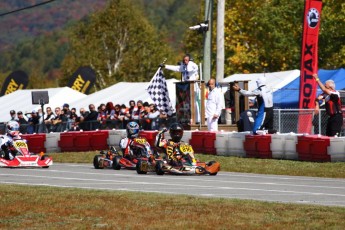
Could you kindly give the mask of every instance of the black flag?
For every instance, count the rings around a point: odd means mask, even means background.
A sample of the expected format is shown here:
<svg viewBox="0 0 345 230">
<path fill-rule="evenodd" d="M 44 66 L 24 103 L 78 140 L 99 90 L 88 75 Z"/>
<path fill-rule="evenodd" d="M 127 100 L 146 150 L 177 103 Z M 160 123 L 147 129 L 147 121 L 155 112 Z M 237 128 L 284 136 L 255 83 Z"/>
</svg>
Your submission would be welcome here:
<svg viewBox="0 0 345 230">
<path fill-rule="evenodd" d="M 67 86 L 77 91 L 87 94 L 92 87 L 96 80 L 96 76 L 95 72 L 91 67 L 87 66 L 83 67 L 79 67 L 73 74 Z"/>
<path fill-rule="evenodd" d="M 1 92 L 0 95 L 1 96 L 12 93 L 13 92 L 20 89 L 26 89 L 27 85 L 28 85 L 29 79 L 28 75 L 23 71 L 14 71 L 7 77 L 2 86 Z"/>
</svg>

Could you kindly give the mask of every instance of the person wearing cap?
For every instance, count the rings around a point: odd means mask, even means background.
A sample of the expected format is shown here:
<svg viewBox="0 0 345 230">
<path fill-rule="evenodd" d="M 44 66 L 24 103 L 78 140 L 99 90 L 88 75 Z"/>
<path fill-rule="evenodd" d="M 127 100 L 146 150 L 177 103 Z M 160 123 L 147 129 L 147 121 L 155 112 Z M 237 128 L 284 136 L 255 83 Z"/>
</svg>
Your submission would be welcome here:
<svg viewBox="0 0 345 230">
<path fill-rule="evenodd" d="M 20 126 L 19 131 L 22 134 L 26 134 L 27 131 L 28 121 L 25 119 L 22 111 L 18 111 L 17 113 L 17 117 L 16 121 L 18 122 Z"/>
<path fill-rule="evenodd" d="M 33 110 L 29 119 L 28 120 L 27 133 L 30 134 L 37 133 L 38 129 L 39 119 L 38 112 L 35 110 Z"/>
<path fill-rule="evenodd" d="M 257 89 L 250 91 L 245 90 L 241 89 L 237 83 L 233 85 L 233 89 L 239 93 L 244 96 L 256 96 L 256 98 L 258 109 L 257 115 L 252 129 L 254 136 L 258 130 L 266 130 L 270 133 L 276 133 L 276 130 L 273 129 L 273 120 L 274 116 L 273 107 L 273 91 L 266 86 L 266 77 L 260 76 L 256 81 L 257 85 Z"/>
<path fill-rule="evenodd" d="M 11 119 L 9 120 L 16 120 L 16 114 L 15 110 L 11 110 L 10 113 Z"/>
</svg>

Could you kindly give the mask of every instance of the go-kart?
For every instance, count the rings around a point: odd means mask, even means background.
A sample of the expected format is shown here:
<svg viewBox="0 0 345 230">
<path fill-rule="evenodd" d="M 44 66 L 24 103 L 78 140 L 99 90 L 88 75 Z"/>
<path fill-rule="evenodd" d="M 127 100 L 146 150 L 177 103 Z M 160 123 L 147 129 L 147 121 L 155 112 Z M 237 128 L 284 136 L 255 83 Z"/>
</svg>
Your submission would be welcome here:
<svg viewBox="0 0 345 230">
<path fill-rule="evenodd" d="M 109 148 L 111 149 L 106 152 L 101 150 L 100 154 L 95 156 L 93 163 L 95 168 L 98 169 L 108 168 L 112 168 L 116 170 L 120 170 L 122 168 L 131 169 L 135 170 L 139 158 L 143 159 L 148 160 L 153 157 L 151 147 L 148 141 L 144 138 L 134 138 L 131 142 L 129 146 L 129 154 L 125 155 L 120 153 L 113 147 Z"/>
<path fill-rule="evenodd" d="M 205 174 L 212 175 L 216 175 L 220 169 L 220 163 L 215 161 L 205 162 L 200 162 L 194 158 L 194 151 L 191 145 L 181 142 L 172 147 L 172 154 L 170 158 L 166 157 L 162 159 L 155 160 L 151 162 L 145 159 L 139 159 L 136 166 L 136 170 L 138 174 L 147 174 L 147 172 L 156 172 L 157 175 L 163 175 L 166 173 L 178 175 L 201 175 Z"/>
<path fill-rule="evenodd" d="M 13 151 L 9 149 L 6 151 L 11 151 L 14 156 L 14 158 L 10 160 L 11 159 L 6 159 L 5 154 L 4 152 L 1 153 L 0 158 L 0 167 L 8 167 L 12 168 L 25 167 L 36 167 L 47 168 L 52 165 L 53 165 L 53 161 L 51 157 L 42 153 L 40 154 L 36 154 L 29 152 L 28 146 L 25 140 L 21 139 L 18 139 L 13 141 L 13 147 L 16 151 Z"/>
</svg>

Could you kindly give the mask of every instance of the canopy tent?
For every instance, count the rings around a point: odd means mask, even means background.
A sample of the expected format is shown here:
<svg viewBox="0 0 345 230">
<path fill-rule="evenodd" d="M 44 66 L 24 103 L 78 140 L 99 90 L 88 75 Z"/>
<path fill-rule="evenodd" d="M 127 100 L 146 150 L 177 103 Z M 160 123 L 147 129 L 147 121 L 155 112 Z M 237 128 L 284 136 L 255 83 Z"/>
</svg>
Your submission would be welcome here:
<svg viewBox="0 0 345 230">
<path fill-rule="evenodd" d="M 18 90 L 10 94 L 5 95 L 0 98 L 0 103 L 4 111 L 0 115 L 0 122 L 7 122 L 10 118 L 10 110 L 15 110 L 16 112 L 21 111 L 24 113 L 30 113 L 34 110 L 38 110 L 42 106 L 37 104 L 32 104 L 32 96 L 31 91 L 48 91 L 49 100 L 49 104 L 44 105 L 44 109 L 48 106 L 53 107 L 51 108 L 57 107 L 61 107 L 65 103 L 71 104 L 72 102 L 86 97 L 87 95 L 79 92 L 68 87 L 62 87 L 60 88 L 34 89 Z"/>
<path fill-rule="evenodd" d="M 274 100 L 274 106 L 277 108 L 298 108 L 299 106 L 299 94 L 300 78 L 297 78 L 291 82 L 280 89 L 274 92 L 273 96 Z M 338 90 L 344 90 L 345 88 L 345 69 L 340 68 L 342 69 L 332 70 L 326 70 L 320 69 L 318 72 L 319 77 L 321 82 L 323 82 L 323 83 L 327 80 L 333 80 L 335 83 L 337 91 Z M 318 88 L 317 95 L 321 94 L 321 91 L 319 87 Z"/>
<path fill-rule="evenodd" d="M 267 86 L 271 88 L 274 92 L 275 91 L 283 87 L 300 76 L 300 71 L 298 70 L 291 70 L 289 71 L 276 72 L 268 73 L 264 73 L 242 74 L 235 74 L 230 76 L 223 79 L 221 83 L 224 83 L 238 81 L 249 81 L 248 86 L 248 90 L 253 90 L 257 88 L 256 81 L 259 77 L 264 76 L 266 77 L 267 81 Z"/>
<path fill-rule="evenodd" d="M 141 100 L 144 102 L 146 101 L 152 104 L 152 100 L 146 90 L 147 86 L 148 86 L 149 82 L 121 82 L 109 87 L 94 93 L 86 97 L 74 102 L 70 104 L 70 107 L 74 107 L 78 109 L 83 107 L 87 109 L 89 104 L 94 104 L 96 107 L 103 103 L 105 104 L 108 102 L 113 102 L 113 104 L 124 104 L 127 106 L 129 105 L 129 101 L 132 100 L 136 101 Z M 175 79 L 166 79 L 169 95 L 173 108 L 175 108 L 176 98 L 175 91 L 176 93 L 175 85 L 174 83 L 179 81 Z"/>
</svg>

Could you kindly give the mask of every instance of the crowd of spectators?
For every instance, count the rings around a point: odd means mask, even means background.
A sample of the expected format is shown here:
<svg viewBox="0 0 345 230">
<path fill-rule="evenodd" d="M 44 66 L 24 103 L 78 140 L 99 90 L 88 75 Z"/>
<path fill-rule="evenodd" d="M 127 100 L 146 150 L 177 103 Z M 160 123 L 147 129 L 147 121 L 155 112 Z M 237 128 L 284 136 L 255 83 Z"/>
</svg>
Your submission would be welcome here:
<svg viewBox="0 0 345 230">
<path fill-rule="evenodd" d="M 101 130 L 124 129 L 129 121 L 135 121 L 145 130 L 158 130 L 164 127 L 168 127 L 171 122 L 174 122 L 175 116 L 169 116 L 163 111 L 158 110 L 155 104 L 150 104 L 146 102 L 130 100 L 128 107 L 124 104 L 113 104 L 111 101 L 105 104 L 101 104 L 96 108 L 95 104 L 90 104 L 87 111 L 85 108 L 80 108 L 78 112 L 76 108 L 70 108 L 69 104 L 65 104 L 61 107 L 52 108 L 46 106 L 44 116 L 42 112 L 42 109 L 34 110 L 30 113 L 25 113 L 24 115 L 22 111 L 15 112 L 14 110 L 10 110 L 10 120 L 16 120 L 20 125 L 20 131 L 22 134 L 43 133 L 57 132 L 74 131 L 78 131 L 82 130 L 87 131 L 100 129 Z"/>
</svg>

